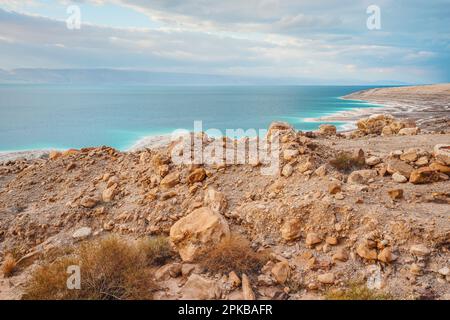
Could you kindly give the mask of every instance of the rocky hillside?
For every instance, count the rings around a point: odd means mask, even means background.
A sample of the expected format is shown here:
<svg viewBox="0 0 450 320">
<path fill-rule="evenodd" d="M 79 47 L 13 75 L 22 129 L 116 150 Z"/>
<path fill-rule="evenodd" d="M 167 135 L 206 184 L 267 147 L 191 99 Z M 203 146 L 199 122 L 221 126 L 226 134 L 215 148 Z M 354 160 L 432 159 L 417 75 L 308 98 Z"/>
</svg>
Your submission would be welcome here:
<svg viewBox="0 0 450 320">
<path fill-rule="evenodd" d="M 0 164 L 0 262 L 4 265 L 13 258 L 15 267 L 0 280 L 0 298 L 20 299 L 32 273 L 49 255 L 82 242 L 112 234 L 131 239 L 160 235 L 167 236 L 176 255 L 154 270 L 153 276 L 158 287 L 154 298 L 161 299 L 197 298 L 202 299 L 320 299 L 344 292 L 356 283 L 395 299 L 450 299 L 449 253 L 450 229 L 450 132 L 432 133 L 421 132 L 412 121 L 398 120 L 387 115 L 376 115 L 359 121 L 357 130 L 344 134 L 336 133 L 335 126 L 323 125 L 318 132 L 297 132 L 287 124 L 277 123 L 270 128 L 269 135 L 276 131 L 280 133 L 280 166 L 278 175 L 261 175 L 261 163 L 226 165 L 177 165 L 172 162 L 171 153 L 177 143 L 158 150 L 144 150 L 127 153 L 104 147 L 54 152 L 40 159 L 10 161 Z M 200 259 L 231 237 L 243 237 L 249 241 L 253 252 L 271 252 L 262 267 L 250 274 L 204 270 Z M 236 148 L 234 142 L 224 138 L 223 147 L 229 150 Z M 203 135 L 204 146 L 212 143 L 213 139 Z"/>
</svg>

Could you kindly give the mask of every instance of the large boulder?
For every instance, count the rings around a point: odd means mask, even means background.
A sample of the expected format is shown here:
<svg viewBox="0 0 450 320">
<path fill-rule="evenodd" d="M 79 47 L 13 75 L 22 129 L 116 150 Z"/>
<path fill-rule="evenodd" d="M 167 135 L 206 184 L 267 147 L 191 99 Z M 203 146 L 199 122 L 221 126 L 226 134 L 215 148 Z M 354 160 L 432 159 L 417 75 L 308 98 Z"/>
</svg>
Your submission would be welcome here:
<svg viewBox="0 0 450 320">
<path fill-rule="evenodd" d="M 207 251 L 213 249 L 218 244 L 230 236 L 229 226 L 224 217 L 208 208 L 204 207 L 192 211 L 193 212 L 177 221 L 170 229 L 170 238 L 171 242 L 178 251 L 183 261 L 193 261 Z"/>
<path fill-rule="evenodd" d="M 281 228 L 281 235 L 283 239 L 287 241 L 291 241 L 297 239 L 301 236 L 301 220 L 298 218 L 291 218 L 284 222 L 283 226 Z"/>
<path fill-rule="evenodd" d="M 369 180 L 373 179 L 377 177 L 378 173 L 376 170 L 372 169 L 368 169 L 364 170 L 360 170 L 354 171 L 349 175 L 348 179 L 348 183 L 357 184 L 366 184 L 370 181 Z"/>
<path fill-rule="evenodd" d="M 386 114 L 374 114 L 372 116 L 358 120 L 356 124 L 360 132 L 364 133 L 365 134 L 381 134 L 382 132 L 383 128 L 389 125 L 393 122 L 394 122 L 394 117 L 390 115 Z"/>
<path fill-rule="evenodd" d="M 270 140 L 273 134 L 276 132 L 280 135 L 292 132 L 294 132 L 294 130 L 292 126 L 289 123 L 285 122 L 280 122 L 276 121 L 278 122 L 272 122 L 269 127 L 266 138 L 267 137 Z"/>
<path fill-rule="evenodd" d="M 180 181 L 180 177 L 178 172 L 173 172 L 167 175 L 161 180 L 160 185 L 162 189 L 169 189 L 177 185 Z"/>
</svg>

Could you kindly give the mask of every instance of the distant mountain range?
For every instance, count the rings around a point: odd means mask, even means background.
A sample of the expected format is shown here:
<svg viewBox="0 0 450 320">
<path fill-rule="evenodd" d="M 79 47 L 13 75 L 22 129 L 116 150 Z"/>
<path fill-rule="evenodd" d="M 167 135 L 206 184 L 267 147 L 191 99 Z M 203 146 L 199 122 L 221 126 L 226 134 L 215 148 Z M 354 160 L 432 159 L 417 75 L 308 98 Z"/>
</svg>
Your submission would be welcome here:
<svg viewBox="0 0 450 320">
<path fill-rule="evenodd" d="M 388 81 L 379 81 L 372 83 L 363 82 L 355 80 L 334 81 L 318 79 L 288 78 L 266 78 L 230 76 L 224 75 L 198 74 L 142 71 L 130 70 L 108 69 L 51 69 L 29 68 L 22 68 L 9 70 L 0 69 L 0 84 L 98 84 L 157 85 L 324 85 L 328 84 L 345 85 L 356 85 L 360 84 L 381 85 L 402 85 L 407 83 Z"/>
</svg>

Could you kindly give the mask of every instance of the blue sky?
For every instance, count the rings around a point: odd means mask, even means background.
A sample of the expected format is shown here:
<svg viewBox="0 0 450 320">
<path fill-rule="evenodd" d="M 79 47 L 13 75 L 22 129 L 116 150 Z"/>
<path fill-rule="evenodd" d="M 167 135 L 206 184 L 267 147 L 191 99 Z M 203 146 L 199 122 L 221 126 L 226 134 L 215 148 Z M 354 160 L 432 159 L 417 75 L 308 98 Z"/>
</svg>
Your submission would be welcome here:
<svg viewBox="0 0 450 320">
<path fill-rule="evenodd" d="M 412 83 L 450 82 L 450 0 L 370 0 L 312 0 L 229 0 L 225 1 L 205 0 L 52 0 L 46 1 L 24 0 L 0 0 L 0 69 L 10 69 L 23 67 L 40 68 L 112 68 L 229 75 L 251 77 L 315 79 L 337 83 L 344 80 L 362 83 L 393 81 Z M 71 5 L 78 5 L 81 11 L 81 30 L 70 30 L 66 27 L 67 9 Z M 369 5 L 377 5 L 381 11 L 381 30 L 369 30 L 365 24 L 369 14 L 365 11 Z"/>
</svg>

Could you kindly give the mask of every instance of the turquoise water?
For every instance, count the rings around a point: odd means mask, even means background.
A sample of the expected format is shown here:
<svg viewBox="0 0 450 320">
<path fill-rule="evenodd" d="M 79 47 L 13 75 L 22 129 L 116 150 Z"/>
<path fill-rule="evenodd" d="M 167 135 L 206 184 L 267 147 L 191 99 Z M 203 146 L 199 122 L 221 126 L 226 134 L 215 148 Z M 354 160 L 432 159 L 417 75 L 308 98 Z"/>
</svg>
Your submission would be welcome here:
<svg viewBox="0 0 450 320">
<path fill-rule="evenodd" d="M 178 128 L 192 130 L 194 120 L 203 120 L 203 130 L 210 128 L 224 129 L 266 129 L 273 120 L 288 121 L 299 130 L 314 130 L 321 124 L 316 122 L 304 122 L 304 118 L 318 117 L 344 110 L 374 106 L 363 102 L 342 100 L 338 97 L 360 90 L 371 88 L 366 86 L 177 86 L 156 87 L 140 86 L 80 86 L 58 85 L 0 85 L 0 151 L 52 148 L 77 148 L 91 146 L 108 145 L 123 150 L 128 148 L 141 138 L 152 135 L 167 134 Z"/>
</svg>

